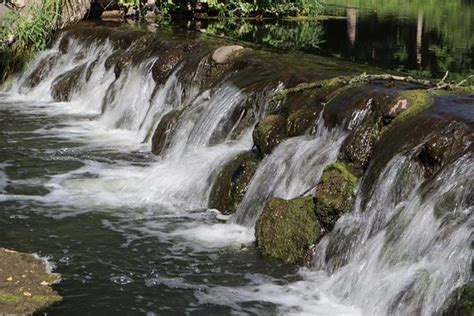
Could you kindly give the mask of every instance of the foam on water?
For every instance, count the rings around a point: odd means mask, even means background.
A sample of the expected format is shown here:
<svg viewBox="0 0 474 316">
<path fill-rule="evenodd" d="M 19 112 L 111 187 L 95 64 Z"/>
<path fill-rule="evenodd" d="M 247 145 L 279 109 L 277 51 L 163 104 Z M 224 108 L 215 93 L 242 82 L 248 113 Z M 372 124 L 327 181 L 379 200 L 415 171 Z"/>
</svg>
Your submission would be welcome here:
<svg viewBox="0 0 474 316">
<path fill-rule="evenodd" d="M 0 193 L 4 193 L 4 189 L 6 188 L 9 183 L 9 179 L 4 170 L 5 168 L 9 166 L 7 163 L 0 163 Z"/>
</svg>

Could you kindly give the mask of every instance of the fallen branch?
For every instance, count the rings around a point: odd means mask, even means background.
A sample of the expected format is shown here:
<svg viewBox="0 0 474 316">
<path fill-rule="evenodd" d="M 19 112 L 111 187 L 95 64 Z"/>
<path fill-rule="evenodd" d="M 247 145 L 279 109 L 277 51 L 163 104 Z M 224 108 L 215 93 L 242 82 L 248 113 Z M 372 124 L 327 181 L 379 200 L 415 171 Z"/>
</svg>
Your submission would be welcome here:
<svg viewBox="0 0 474 316">
<path fill-rule="evenodd" d="M 282 90 L 273 97 L 271 101 L 282 101 L 287 95 L 311 89 L 318 89 L 338 85 L 344 86 L 373 81 L 393 81 L 404 82 L 414 84 L 430 90 L 464 90 L 463 84 L 465 84 L 474 77 L 474 75 L 471 75 L 458 83 L 447 83 L 445 82 L 449 75 L 449 71 L 447 71 L 442 79 L 438 81 L 423 79 L 416 79 L 410 76 L 402 76 L 387 74 L 369 74 L 364 73 L 356 76 L 343 76 L 321 81 L 309 83 L 301 83 L 294 87 L 285 89 Z"/>
</svg>

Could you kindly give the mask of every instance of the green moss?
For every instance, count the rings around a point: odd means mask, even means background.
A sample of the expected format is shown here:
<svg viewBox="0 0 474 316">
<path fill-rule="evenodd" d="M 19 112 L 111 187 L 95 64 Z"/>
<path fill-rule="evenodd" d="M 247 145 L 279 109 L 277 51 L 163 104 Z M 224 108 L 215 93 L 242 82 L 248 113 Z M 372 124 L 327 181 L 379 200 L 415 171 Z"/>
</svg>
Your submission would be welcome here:
<svg viewBox="0 0 474 316">
<path fill-rule="evenodd" d="M 279 144 L 283 141 L 288 137 L 286 129 L 286 120 L 284 116 L 278 115 L 268 115 L 260 121 L 258 125 L 255 129 L 253 135 L 253 139 L 255 144 L 259 150 L 262 156 L 263 156 L 271 152 L 273 148 Z"/>
<path fill-rule="evenodd" d="M 326 167 L 317 186 L 315 191 L 316 211 L 316 215 L 319 221 L 325 230 L 330 231 L 340 216 L 351 208 L 353 200 L 354 194 L 358 179 L 345 163 L 337 162 Z"/>
<path fill-rule="evenodd" d="M 19 295 L 12 294 L 8 293 L 0 293 L 0 302 L 7 303 L 17 303 L 23 301 L 25 298 Z"/>
<path fill-rule="evenodd" d="M 350 184 L 350 189 L 354 189 L 356 184 L 358 180 L 357 176 L 355 176 L 346 164 L 342 162 L 336 162 L 326 167 L 326 170 L 337 170 L 344 179 Z"/>
<path fill-rule="evenodd" d="M 31 297 L 31 300 L 37 303 L 49 305 L 55 302 L 57 302 L 61 300 L 61 298 L 60 296 L 56 294 L 51 294 L 53 295 L 36 295 Z"/>
<path fill-rule="evenodd" d="M 403 121 L 410 117 L 414 116 L 420 113 L 431 106 L 433 101 L 431 93 L 427 90 L 411 90 L 409 91 L 405 91 L 400 94 L 396 101 L 397 102 L 400 100 L 406 100 L 408 104 L 408 108 L 402 112 L 395 118 L 393 122 L 395 123 Z"/>
<path fill-rule="evenodd" d="M 263 255 L 291 263 L 303 263 L 309 260 L 311 246 L 315 244 L 320 235 L 320 227 L 314 212 L 315 208 L 314 202 L 312 197 L 302 197 L 291 200 L 286 200 L 278 198 L 274 198 L 269 201 L 266 206 L 256 225 L 256 234 L 257 244 L 259 249 Z"/>
</svg>

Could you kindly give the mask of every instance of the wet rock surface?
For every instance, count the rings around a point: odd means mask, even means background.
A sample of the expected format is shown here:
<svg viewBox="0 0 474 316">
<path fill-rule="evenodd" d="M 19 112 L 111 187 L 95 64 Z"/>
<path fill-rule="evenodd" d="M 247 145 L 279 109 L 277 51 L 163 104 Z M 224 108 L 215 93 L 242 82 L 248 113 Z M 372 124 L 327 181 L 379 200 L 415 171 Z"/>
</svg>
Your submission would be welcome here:
<svg viewBox="0 0 474 316">
<path fill-rule="evenodd" d="M 31 314 L 36 311 L 39 311 L 61 300 L 61 297 L 51 288 L 51 284 L 55 283 L 60 279 L 59 275 L 48 273 L 46 264 L 43 260 L 36 258 L 32 255 L 0 248 L 0 315 L 18 315 Z"/>
<path fill-rule="evenodd" d="M 277 145 L 284 141 L 288 137 L 286 127 L 286 119 L 281 115 L 268 115 L 259 122 L 254 131 L 253 136 L 254 142 L 262 156 L 269 154 Z"/>
<path fill-rule="evenodd" d="M 349 170 L 348 166 L 340 162 L 336 162 L 328 166 L 324 171 L 321 177 L 321 179 L 314 192 L 316 205 L 316 215 L 325 232 L 329 232 L 341 215 L 350 210 L 355 193 L 355 188 L 357 181 L 357 177 Z"/>
<path fill-rule="evenodd" d="M 231 160 L 221 169 L 219 174 L 216 179 L 212 188 L 209 199 L 209 208 L 217 209 L 224 214 L 233 214 L 242 200 L 248 188 L 248 186 L 258 166 L 259 160 L 257 154 L 250 152 L 244 152 Z"/>
<path fill-rule="evenodd" d="M 154 133 L 151 141 L 152 145 L 151 151 L 156 155 L 162 154 L 166 147 L 169 141 L 169 137 L 178 123 L 178 120 L 182 112 L 178 110 L 173 110 L 163 116 Z"/>
<path fill-rule="evenodd" d="M 229 61 L 232 57 L 234 55 L 239 51 L 244 49 L 242 46 L 238 45 L 232 45 L 230 46 L 224 46 L 217 49 L 212 53 L 212 59 L 215 63 L 219 64 L 223 64 Z"/>
<path fill-rule="evenodd" d="M 290 200 L 286 200 L 278 198 L 274 198 L 269 201 L 265 207 L 263 212 L 256 224 L 256 238 L 258 248 L 263 255 L 291 263 L 303 263 L 309 261 L 311 248 L 319 238 L 320 228 L 314 212 L 315 208 L 314 202 L 312 197 L 303 197 Z"/>
<path fill-rule="evenodd" d="M 50 72 L 54 64 L 58 59 L 61 55 L 58 53 L 52 53 L 44 58 L 35 69 L 28 77 L 25 82 L 27 87 L 30 88 L 36 87 Z"/>
<path fill-rule="evenodd" d="M 80 65 L 71 70 L 55 79 L 52 89 L 51 93 L 53 98 L 56 102 L 66 102 L 71 101 L 72 95 L 77 86 L 79 80 L 83 74 L 85 70 L 87 65 L 86 64 Z"/>
</svg>

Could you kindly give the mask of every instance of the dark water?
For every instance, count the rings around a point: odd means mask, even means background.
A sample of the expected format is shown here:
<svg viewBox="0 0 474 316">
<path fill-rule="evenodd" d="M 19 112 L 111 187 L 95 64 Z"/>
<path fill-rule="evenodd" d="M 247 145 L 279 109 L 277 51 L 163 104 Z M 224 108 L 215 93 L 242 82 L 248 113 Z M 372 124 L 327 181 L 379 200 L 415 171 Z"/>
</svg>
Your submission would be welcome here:
<svg viewBox="0 0 474 316">
<path fill-rule="evenodd" d="M 205 20 L 197 22 L 197 27 L 210 34 L 228 36 L 259 45 L 280 50 L 293 50 L 337 58 L 378 67 L 382 69 L 399 71 L 415 76 L 442 78 L 448 69 L 451 73 L 450 79 L 457 80 L 463 79 L 474 72 L 474 5 L 472 1 L 394 1 L 370 1 L 328 0 L 322 15 L 319 20 L 288 21 L 259 20 Z"/>
</svg>

